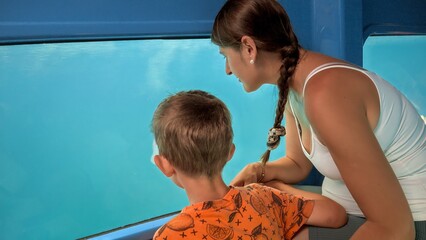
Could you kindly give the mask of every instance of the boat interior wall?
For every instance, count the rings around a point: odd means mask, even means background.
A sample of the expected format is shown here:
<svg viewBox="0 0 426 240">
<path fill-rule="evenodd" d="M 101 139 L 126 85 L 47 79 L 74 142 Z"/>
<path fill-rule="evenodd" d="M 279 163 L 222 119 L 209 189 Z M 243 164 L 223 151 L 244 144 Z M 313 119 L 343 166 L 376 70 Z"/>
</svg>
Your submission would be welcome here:
<svg viewBox="0 0 426 240">
<path fill-rule="evenodd" d="M 132 0 L 123 1 L 103 0 L 83 1 L 85 0 L 65 1 L 42 0 L 38 1 L 20 0 L 6 0 L 0 2 L 0 44 L 59 41 L 71 41 L 113 39 L 209 36 L 215 14 L 220 8 L 224 1 L 170 0 L 157 1 L 153 2 Z M 423 11 L 426 7 L 426 0 L 395 0 L 390 2 L 385 0 L 355 0 L 351 1 L 337 0 L 278 0 L 286 8 L 302 44 L 307 48 L 332 55 L 362 65 L 362 45 L 368 36 L 374 34 L 390 34 L 394 33 L 417 34 L 426 32 L 426 16 Z"/>
</svg>

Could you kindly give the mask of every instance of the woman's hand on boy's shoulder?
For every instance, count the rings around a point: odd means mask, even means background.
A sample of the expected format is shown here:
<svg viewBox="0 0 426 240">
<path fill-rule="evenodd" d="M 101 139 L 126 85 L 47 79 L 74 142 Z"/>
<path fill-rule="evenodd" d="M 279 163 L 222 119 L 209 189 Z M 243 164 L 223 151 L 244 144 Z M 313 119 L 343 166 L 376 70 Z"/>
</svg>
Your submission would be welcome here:
<svg viewBox="0 0 426 240">
<path fill-rule="evenodd" d="M 258 181 L 258 176 L 261 171 L 259 168 L 261 167 L 259 163 L 255 162 L 256 163 L 251 163 L 245 166 L 236 176 L 231 182 L 230 185 L 233 186 L 245 186 L 252 183 L 257 183 Z"/>
</svg>

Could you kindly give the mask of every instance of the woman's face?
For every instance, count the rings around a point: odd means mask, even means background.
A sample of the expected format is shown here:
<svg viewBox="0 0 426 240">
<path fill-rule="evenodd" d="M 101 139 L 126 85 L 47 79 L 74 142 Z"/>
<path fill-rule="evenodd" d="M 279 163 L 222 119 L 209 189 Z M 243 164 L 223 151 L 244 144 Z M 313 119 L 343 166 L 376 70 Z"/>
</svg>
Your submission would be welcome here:
<svg viewBox="0 0 426 240">
<path fill-rule="evenodd" d="M 250 56 L 234 49 L 229 47 L 220 47 L 220 53 L 224 56 L 226 61 L 225 66 L 225 70 L 227 75 L 234 74 L 239 80 L 243 85 L 246 92 L 251 92 L 257 90 L 263 83 L 260 81 L 255 68 L 255 63 L 253 64 L 250 63 Z"/>
</svg>

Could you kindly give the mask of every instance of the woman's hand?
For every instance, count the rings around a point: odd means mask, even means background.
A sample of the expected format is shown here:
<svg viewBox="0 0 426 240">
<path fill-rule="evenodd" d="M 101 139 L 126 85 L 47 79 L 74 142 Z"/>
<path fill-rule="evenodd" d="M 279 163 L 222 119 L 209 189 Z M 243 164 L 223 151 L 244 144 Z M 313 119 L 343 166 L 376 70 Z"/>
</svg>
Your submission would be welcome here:
<svg viewBox="0 0 426 240">
<path fill-rule="evenodd" d="M 244 186 L 251 183 L 263 183 L 274 180 L 278 180 L 285 183 L 293 184 L 302 181 L 308 175 L 312 168 L 311 163 L 304 155 L 300 156 L 298 161 L 292 159 L 286 156 L 276 160 L 268 162 L 264 165 L 259 162 L 250 163 L 243 168 L 231 182 L 230 185 L 235 186 Z M 294 151 L 287 150 L 293 153 Z"/>
<path fill-rule="evenodd" d="M 243 186 L 247 185 L 251 183 L 257 183 L 259 180 L 262 174 L 262 170 L 263 166 L 260 162 L 254 162 L 256 163 L 251 163 L 245 166 L 242 171 L 239 172 L 235 178 L 231 181 L 230 185 L 235 186 Z"/>
</svg>

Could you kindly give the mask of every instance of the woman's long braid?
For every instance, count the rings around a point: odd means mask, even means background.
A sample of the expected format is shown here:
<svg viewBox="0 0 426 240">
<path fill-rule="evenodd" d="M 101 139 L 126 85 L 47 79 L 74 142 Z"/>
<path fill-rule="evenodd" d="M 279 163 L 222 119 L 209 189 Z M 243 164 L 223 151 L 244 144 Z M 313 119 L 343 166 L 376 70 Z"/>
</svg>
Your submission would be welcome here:
<svg viewBox="0 0 426 240">
<path fill-rule="evenodd" d="M 268 133 L 267 150 L 261 157 L 262 172 L 257 182 L 262 182 L 265 176 L 265 165 L 270 156 L 270 151 L 276 148 L 280 142 L 280 137 L 285 135 L 286 130 L 281 124 L 283 118 L 291 83 L 300 57 L 299 52 L 300 47 L 296 36 L 292 28 L 289 17 L 285 10 L 278 1 L 270 0 L 228 0 L 216 16 L 212 34 L 212 42 L 222 47 L 230 47 L 238 49 L 240 47 L 242 36 L 249 36 L 254 40 L 258 50 L 273 53 L 280 53 L 281 59 L 280 76 L 277 83 L 279 91 L 279 99 L 277 105 L 274 124 Z"/>
<path fill-rule="evenodd" d="M 270 151 L 274 149 L 279 145 L 281 136 L 285 136 L 286 132 L 285 128 L 281 124 L 284 114 L 285 107 L 287 103 L 287 99 L 289 91 L 289 86 L 291 82 L 299 60 L 299 45 L 297 39 L 294 35 L 290 35 L 291 41 L 293 45 L 284 47 L 280 51 L 282 59 L 282 65 L 280 69 L 280 77 L 278 81 L 279 99 L 277 105 L 275 119 L 273 127 L 269 132 L 268 137 L 267 146 L 268 148 L 265 152 L 261 157 L 261 162 L 264 166 L 269 159 L 270 155 Z"/>
</svg>

